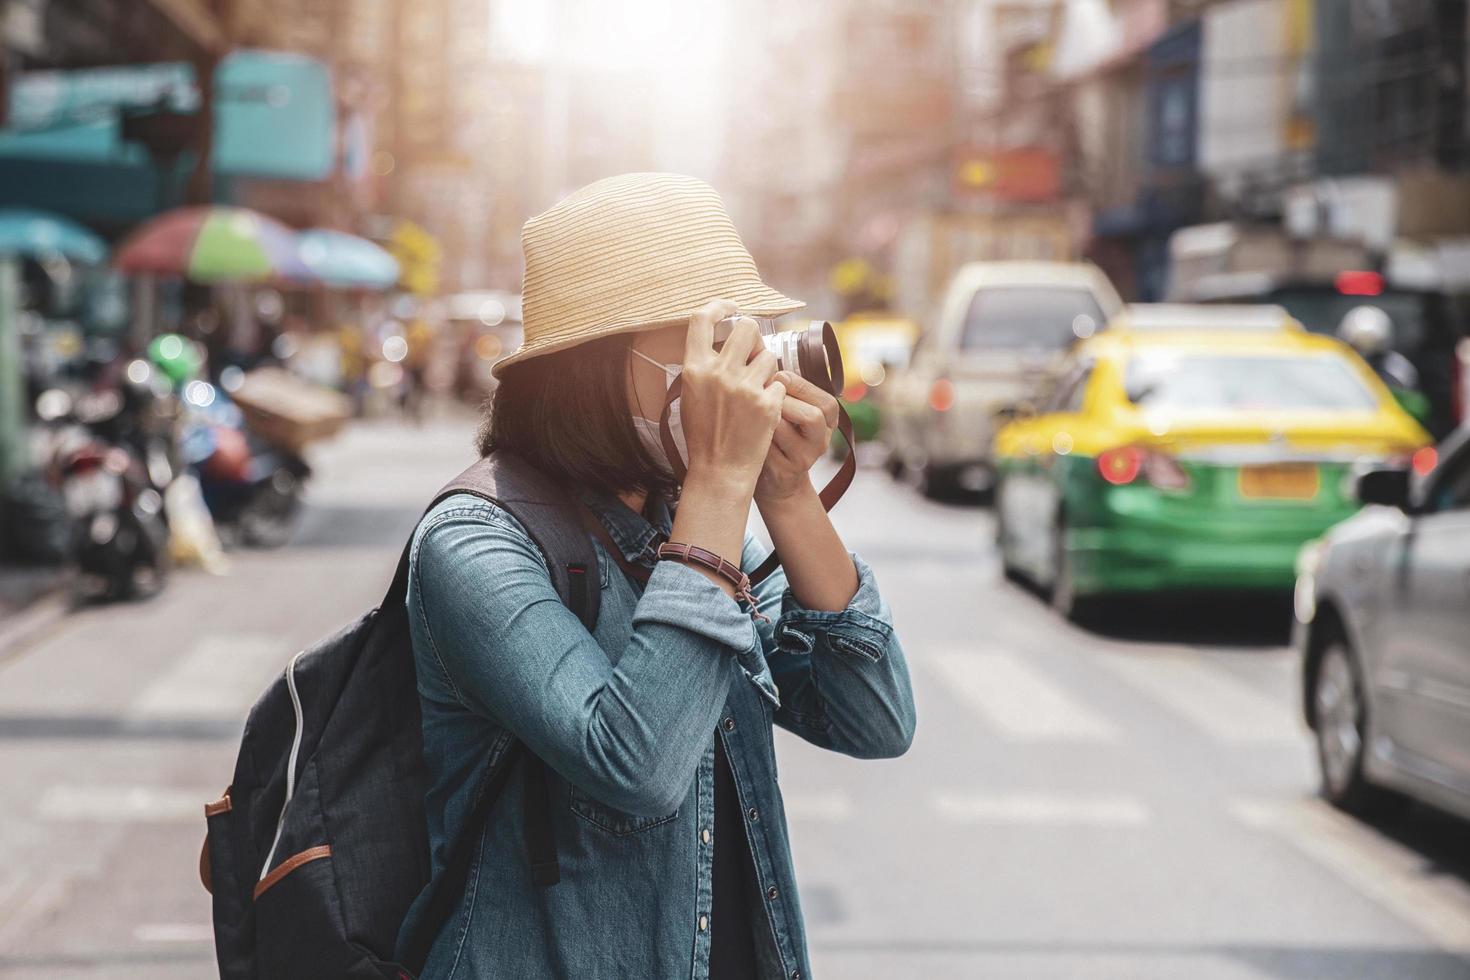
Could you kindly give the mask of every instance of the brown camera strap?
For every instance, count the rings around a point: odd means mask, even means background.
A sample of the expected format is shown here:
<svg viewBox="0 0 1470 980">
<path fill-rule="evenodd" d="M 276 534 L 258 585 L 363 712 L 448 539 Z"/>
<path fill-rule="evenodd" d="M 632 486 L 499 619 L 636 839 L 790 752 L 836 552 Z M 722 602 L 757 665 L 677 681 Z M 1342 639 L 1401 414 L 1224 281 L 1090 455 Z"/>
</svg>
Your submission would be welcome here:
<svg viewBox="0 0 1470 980">
<path fill-rule="evenodd" d="M 837 428 L 846 442 L 847 451 L 837 472 L 819 492 L 819 498 L 825 510 L 830 511 L 848 490 L 856 475 L 855 440 L 851 419 L 843 405 L 839 401 L 839 419 Z M 660 420 L 660 435 L 663 446 L 677 481 L 682 485 L 688 470 L 672 434 L 669 422 L 673 402 L 681 395 L 683 377 L 679 376 L 673 379 Z M 751 584 L 759 583 L 771 574 L 780 564 L 780 557 L 774 549 L 761 564 L 750 573 Z"/>
</svg>

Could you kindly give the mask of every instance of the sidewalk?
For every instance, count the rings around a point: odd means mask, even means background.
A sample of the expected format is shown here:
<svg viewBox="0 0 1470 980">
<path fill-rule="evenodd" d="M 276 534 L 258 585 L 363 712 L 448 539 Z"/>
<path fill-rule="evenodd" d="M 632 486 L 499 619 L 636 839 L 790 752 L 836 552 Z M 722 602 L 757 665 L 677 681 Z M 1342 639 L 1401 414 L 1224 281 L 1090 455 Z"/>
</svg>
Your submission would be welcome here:
<svg viewBox="0 0 1470 980">
<path fill-rule="evenodd" d="M 29 640 L 36 638 L 65 615 L 69 607 L 68 594 L 69 572 L 62 566 L 21 566 L 0 564 L 0 663 Z"/>
</svg>

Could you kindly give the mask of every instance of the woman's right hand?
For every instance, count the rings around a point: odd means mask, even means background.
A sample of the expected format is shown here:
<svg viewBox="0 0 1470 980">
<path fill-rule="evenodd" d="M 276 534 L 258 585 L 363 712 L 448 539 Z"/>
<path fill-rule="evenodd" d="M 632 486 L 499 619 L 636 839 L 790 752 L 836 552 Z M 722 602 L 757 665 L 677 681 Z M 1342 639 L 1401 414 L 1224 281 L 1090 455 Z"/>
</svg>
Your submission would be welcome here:
<svg viewBox="0 0 1470 980">
<path fill-rule="evenodd" d="M 739 318 L 720 350 L 714 350 L 714 324 L 736 313 L 735 303 L 716 298 L 705 305 L 690 319 L 683 367 L 681 415 L 688 453 L 687 484 L 708 479 L 719 481 L 731 489 L 753 491 L 780 417 L 785 390 L 781 383 L 772 380 L 778 368 L 777 358 L 761 345 L 758 325 L 750 318 Z"/>
</svg>

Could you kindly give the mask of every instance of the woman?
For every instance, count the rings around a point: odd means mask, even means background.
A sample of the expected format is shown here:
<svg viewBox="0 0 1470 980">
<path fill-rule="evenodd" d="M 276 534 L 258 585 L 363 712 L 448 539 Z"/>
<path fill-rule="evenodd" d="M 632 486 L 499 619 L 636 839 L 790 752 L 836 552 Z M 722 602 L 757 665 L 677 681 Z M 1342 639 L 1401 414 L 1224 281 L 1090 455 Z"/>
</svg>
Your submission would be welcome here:
<svg viewBox="0 0 1470 980">
<path fill-rule="evenodd" d="M 750 318 L 739 319 L 717 352 L 714 325 L 736 312 L 775 317 L 801 306 L 763 285 L 713 189 L 695 179 L 636 173 L 591 184 L 525 225 L 524 345 L 495 368 L 501 380 L 480 435 L 481 454 L 513 452 L 570 486 L 592 515 L 599 563 L 600 615 L 591 633 L 559 599 L 536 545 L 509 513 L 471 495 L 453 495 L 428 512 L 414 536 L 408 595 L 431 786 L 426 800 L 436 875 L 480 788 L 513 738 L 548 764 L 561 880 L 548 888 L 533 885 L 525 849 L 520 780 L 511 779 L 483 831 L 464 896 L 432 947 L 424 978 L 790 978 L 811 976 L 771 744 L 773 722 L 820 746 L 867 759 L 900 755 L 910 744 L 915 719 L 905 662 L 870 570 L 843 547 L 807 475 L 827 444 L 838 413 L 835 399 L 777 366 Z M 655 555 L 664 540 L 695 545 L 753 570 L 763 556 L 744 530 L 754 502 L 784 560 L 784 568 L 738 599 L 735 582 L 710 569 Z M 675 375 L 683 378 L 677 421 L 688 474 L 678 486 L 656 433 L 668 389 Z"/>
</svg>

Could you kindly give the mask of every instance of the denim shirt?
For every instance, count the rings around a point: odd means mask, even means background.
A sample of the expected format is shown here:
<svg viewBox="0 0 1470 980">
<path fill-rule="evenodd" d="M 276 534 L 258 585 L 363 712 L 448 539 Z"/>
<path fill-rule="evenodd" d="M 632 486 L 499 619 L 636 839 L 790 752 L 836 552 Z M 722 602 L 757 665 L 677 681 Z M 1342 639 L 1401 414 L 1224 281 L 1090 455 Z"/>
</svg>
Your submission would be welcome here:
<svg viewBox="0 0 1470 980">
<path fill-rule="evenodd" d="M 703 575 L 680 563 L 653 560 L 657 542 L 669 531 L 669 511 L 660 502 L 652 523 L 616 499 L 581 493 L 627 560 L 653 568 L 645 587 L 634 583 L 597 543 L 601 611 L 592 634 L 559 599 L 539 550 L 510 513 L 470 494 L 453 494 L 430 510 L 414 533 L 407 598 L 430 783 L 426 799 L 433 872 L 439 875 L 478 790 L 514 736 L 545 761 L 551 771 L 552 819 L 561 865 L 561 882 L 546 888 L 532 884 L 522 821 L 523 780 L 510 778 L 478 840 L 464 895 L 432 946 L 423 980 L 708 978 L 711 929 L 714 738 L 725 741 L 758 886 L 751 899 L 761 980 L 802 980 L 811 974 L 773 746 L 773 722 L 822 747 L 861 758 L 893 757 L 908 749 L 914 728 L 914 709 L 905 660 L 870 568 L 854 554 L 860 587 L 845 610 L 830 613 L 802 608 L 778 570 L 755 589 L 758 605 L 774 622 L 761 624 Z M 747 536 L 741 565 L 756 567 L 763 551 Z"/>
</svg>

